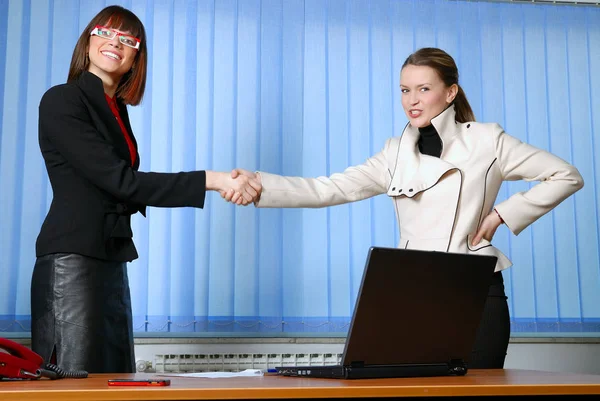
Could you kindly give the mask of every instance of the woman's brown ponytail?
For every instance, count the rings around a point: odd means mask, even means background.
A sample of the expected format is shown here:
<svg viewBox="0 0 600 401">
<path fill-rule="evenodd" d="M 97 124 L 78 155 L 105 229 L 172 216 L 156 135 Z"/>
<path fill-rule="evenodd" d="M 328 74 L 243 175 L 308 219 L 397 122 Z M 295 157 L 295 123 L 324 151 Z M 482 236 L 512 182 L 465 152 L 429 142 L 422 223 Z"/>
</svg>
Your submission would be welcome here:
<svg viewBox="0 0 600 401">
<path fill-rule="evenodd" d="M 475 117 L 470 105 L 467 99 L 464 91 L 461 86 L 457 84 L 458 86 L 458 92 L 453 102 L 455 106 L 456 115 L 455 118 L 456 121 L 462 123 L 470 121 L 475 121 Z"/>
</svg>

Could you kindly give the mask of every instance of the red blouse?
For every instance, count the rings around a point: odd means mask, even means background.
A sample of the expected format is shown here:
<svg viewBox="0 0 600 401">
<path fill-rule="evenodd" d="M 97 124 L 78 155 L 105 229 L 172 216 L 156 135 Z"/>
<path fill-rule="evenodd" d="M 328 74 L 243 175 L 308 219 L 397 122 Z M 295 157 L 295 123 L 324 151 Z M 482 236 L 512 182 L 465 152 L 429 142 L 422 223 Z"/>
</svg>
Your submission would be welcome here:
<svg viewBox="0 0 600 401">
<path fill-rule="evenodd" d="M 124 136 L 128 146 L 131 159 L 131 165 L 134 166 L 136 159 L 136 155 L 137 153 L 132 140 L 119 114 L 118 107 L 116 102 L 116 98 L 110 98 L 105 92 L 105 97 L 113 114 L 117 120 L 118 123 Z"/>
</svg>

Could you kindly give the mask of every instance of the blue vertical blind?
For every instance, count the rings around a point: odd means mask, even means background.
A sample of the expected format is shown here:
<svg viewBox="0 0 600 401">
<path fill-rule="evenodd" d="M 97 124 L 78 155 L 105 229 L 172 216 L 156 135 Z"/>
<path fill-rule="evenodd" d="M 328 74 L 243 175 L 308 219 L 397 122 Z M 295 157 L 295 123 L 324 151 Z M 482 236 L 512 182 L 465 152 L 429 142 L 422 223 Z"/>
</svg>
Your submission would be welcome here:
<svg viewBox="0 0 600 401">
<path fill-rule="evenodd" d="M 42 95 L 50 86 L 65 82 L 74 44 L 86 24 L 103 6 L 118 3 L 134 11 L 144 23 L 148 33 L 149 71 L 146 95 L 141 106 L 129 108 L 144 171 L 229 170 L 236 167 L 300 176 L 328 175 L 360 162 L 381 149 L 386 138 L 400 134 L 407 121 L 400 105 L 399 72 L 404 59 L 417 48 L 431 46 L 443 48 L 456 58 L 462 83 L 479 121 L 500 123 L 511 135 L 554 153 L 578 167 L 587 185 L 515 238 L 503 225 L 493 241 L 515 264 L 504 273 L 514 333 L 600 333 L 599 166 L 594 156 L 600 154 L 600 67 L 600 7 L 455 1 L 349 0 L 127 0 L 102 3 L 96 0 L 0 0 L 0 333 L 30 331 L 29 284 L 35 259 L 34 243 L 52 196 L 37 141 L 37 106 Z M 316 210 L 235 208 L 210 192 L 204 210 L 150 208 L 147 219 L 134 215 L 133 227 L 140 258 L 129 265 L 135 331 L 211 335 L 344 333 L 348 327 L 369 246 L 396 246 L 399 236 L 390 200 L 383 196 L 351 204 Z M 504 184 L 499 200 L 529 188 L 529 183 L 513 182 Z M 399 312 L 390 309 L 390 320 Z"/>
</svg>

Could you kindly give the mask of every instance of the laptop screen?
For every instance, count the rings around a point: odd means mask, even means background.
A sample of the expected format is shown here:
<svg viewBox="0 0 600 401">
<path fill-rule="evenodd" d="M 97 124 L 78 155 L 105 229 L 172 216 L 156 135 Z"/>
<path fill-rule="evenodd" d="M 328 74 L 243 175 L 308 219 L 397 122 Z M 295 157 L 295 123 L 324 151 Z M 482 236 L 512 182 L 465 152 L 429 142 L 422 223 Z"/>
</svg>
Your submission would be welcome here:
<svg viewBox="0 0 600 401">
<path fill-rule="evenodd" d="M 493 256 L 373 247 L 369 250 L 365 268 L 343 354 L 342 365 L 348 366 L 353 363 L 361 362 L 367 365 L 385 365 L 447 363 L 452 360 L 461 360 L 468 362 L 474 342 L 495 267 L 497 258 Z"/>
</svg>

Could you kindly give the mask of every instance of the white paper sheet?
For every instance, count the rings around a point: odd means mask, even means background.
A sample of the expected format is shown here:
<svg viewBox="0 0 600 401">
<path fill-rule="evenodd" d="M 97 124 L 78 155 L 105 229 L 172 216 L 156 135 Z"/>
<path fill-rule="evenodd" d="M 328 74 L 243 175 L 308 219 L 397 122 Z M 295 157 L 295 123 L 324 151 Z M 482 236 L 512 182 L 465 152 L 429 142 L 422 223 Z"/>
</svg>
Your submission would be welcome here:
<svg viewBox="0 0 600 401">
<path fill-rule="evenodd" d="M 238 372 L 208 372 L 186 373 L 160 374 L 157 376 L 185 377 L 202 378 L 221 378 L 244 377 L 260 377 L 264 375 L 263 371 L 259 369 L 248 369 Z"/>
</svg>

